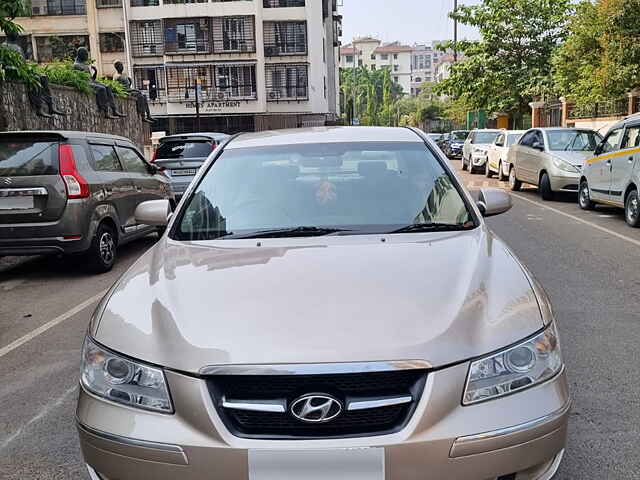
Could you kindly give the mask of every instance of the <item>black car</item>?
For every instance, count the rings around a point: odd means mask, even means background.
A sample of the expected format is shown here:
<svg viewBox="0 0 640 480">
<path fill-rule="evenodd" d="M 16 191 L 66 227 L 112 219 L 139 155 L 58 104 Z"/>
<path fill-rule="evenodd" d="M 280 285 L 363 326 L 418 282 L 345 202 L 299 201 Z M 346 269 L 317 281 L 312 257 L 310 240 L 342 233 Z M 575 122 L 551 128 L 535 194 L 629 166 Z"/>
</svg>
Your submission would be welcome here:
<svg viewBox="0 0 640 480">
<path fill-rule="evenodd" d="M 462 158 L 462 152 L 464 143 L 469 133 L 469 130 L 457 130 L 450 133 L 447 142 L 444 146 L 443 150 L 447 157 L 452 158 Z"/>
</svg>

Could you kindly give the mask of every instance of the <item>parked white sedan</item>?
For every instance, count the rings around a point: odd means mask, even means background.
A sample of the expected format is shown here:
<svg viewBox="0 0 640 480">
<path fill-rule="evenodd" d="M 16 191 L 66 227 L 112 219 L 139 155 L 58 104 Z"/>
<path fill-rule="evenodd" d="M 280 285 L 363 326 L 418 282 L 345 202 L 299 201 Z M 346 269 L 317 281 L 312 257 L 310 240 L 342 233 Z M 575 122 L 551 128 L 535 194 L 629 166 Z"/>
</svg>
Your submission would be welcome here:
<svg viewBox="0 0 640 480">
<path fill-rule="evenodd" d="M 509 163 L 507 154 L 510 147 L 516 143 L 525 132 L 524 130 L 503 130 L 496 138 L 494 142 L 490 147 L 487 153 L 488 159 L 485 165 L 485 176 L 489 178 L 495 173 L 500 181 L 507 181 L 509 174 Z"/>
</svg>

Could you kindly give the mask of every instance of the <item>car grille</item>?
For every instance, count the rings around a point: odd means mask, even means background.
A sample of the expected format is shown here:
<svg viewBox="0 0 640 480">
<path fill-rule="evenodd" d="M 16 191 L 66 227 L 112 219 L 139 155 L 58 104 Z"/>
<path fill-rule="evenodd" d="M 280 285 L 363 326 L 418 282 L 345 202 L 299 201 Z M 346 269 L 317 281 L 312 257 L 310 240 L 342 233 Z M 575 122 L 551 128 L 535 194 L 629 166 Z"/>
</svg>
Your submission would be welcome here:
<svg viewBox="0 0 640 480">
<path fill-rule="evenodd" d="M 428 372 L 422 369 L 410 369 L 379 372 L 344 373 L 309 375 L 214 375 L 207 377 L 207 383 L 212 399 L 223 422 L 232 434 L 245 438 L 272 439 L 302 439 L 343 438 L 389 434 L 402 429 L 408 422 L 421 396 Z M 294 417 L 289 408 L 298 397 L 314 393 L 330 395 L 346 406 L 342 413 L 334 419 L 323 423 L 306 423 Z M 241 400 L 245 402 L 280 400 L 285 407 L 285 412 L 249 411 L 223 407 L 224 399 Z M 407 403 L 351 411 L 345 408 L 351 401 L 407 397 Z"/>
</svg>

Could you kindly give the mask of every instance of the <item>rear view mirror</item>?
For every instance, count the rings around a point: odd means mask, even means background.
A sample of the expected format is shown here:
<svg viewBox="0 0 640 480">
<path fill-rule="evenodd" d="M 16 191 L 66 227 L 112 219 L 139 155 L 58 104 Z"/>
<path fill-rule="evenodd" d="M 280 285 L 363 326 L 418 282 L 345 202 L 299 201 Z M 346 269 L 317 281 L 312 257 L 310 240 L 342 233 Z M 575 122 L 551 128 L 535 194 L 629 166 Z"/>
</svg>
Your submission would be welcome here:
<svg viewBox="0 0 640 480">
<path fill-rule="evenodd" d="M 479 197 L 477 203 L 476 203 L 480 211 L 484 217 L 488 217 L 504 213 L 511 209 L 512 205 L 512 200 L 510 194 L 504 190 L 496 188 L 482 188 L 479 193 Z"/>
<path fill-rule="evenodd" d="M 163 199 L 161 200 L 153 200 L 140 203 L 137 207 L 134 214 L 137 223 L 152 226 L 167 226 L 171 211 L 169 200 Z"/>
</svg>

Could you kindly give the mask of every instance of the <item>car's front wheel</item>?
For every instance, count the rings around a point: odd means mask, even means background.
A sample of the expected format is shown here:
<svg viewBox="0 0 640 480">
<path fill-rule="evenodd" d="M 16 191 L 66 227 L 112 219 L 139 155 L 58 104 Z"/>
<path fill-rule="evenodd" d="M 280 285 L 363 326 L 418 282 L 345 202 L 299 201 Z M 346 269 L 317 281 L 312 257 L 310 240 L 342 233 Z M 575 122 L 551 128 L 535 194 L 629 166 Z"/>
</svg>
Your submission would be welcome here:
<svg viewBox="0 0 640 480">
<path fill-rule="evenodd" d="M 522 182 L 517 179 L 516 176 L 515 168 L 512 166 L 509 173 L 509 186 L 511 191 L 520 191 L 522 186 Z"/>
<path fill-rule="evenodd" d="M 539 187 L 539 191 L 542 199 L 548 201 L 553 200 L 554 196 L 554 192 L 552 191 L 549 177 L 547 173 L 543 173 L 540 178 Z"/>
<path fill-rule="evenodd" d="M 462 170 L 465 171 L 467 170 L 467 167 L 464 156 L 462 156 Z"/>
<path fill-rule="evenodd" d="M 501 181 L 505 181 L 507 180 L 507 176 L 505 176 L 504 171 L 504 166 L 502 162 L 499 163 L 498 172 L 498 180 Z"/>
<path fill-rule="evenodd" d="M 485 175 L 487 178 L 491 178 L 493 177 L 493 173 L 490 168 L 488 160 L 485 164 Z"/>
<path fill-rule="evenodd" d="M 90 247 L 86 253 L 87 265 L 91 270 L 97 273 L 104 273 L 110 271 L 115 263 L 116 259 L 117 238 L 114 229 L 109 225 L 103 222 L 98 227 L 95 235 L 91 243 Z"/>
<path fill-rule="evenodd" d="M 586 180 L 583 180 L 580 185 L 579 197 L 578 199 L 580 208 L 584 210 L 592 210 L 596 207 L 593 201 L 591 201 L 590 196 L 588 184 Z"/>
<path fill-rule="evenodd" d="M 640 227 L 640 199 L 637 190 L 632 190 L 628 195 L 625 204 L 625 217 L 627 224 L 632 227 L 636 228 Z"/>
</svg>

